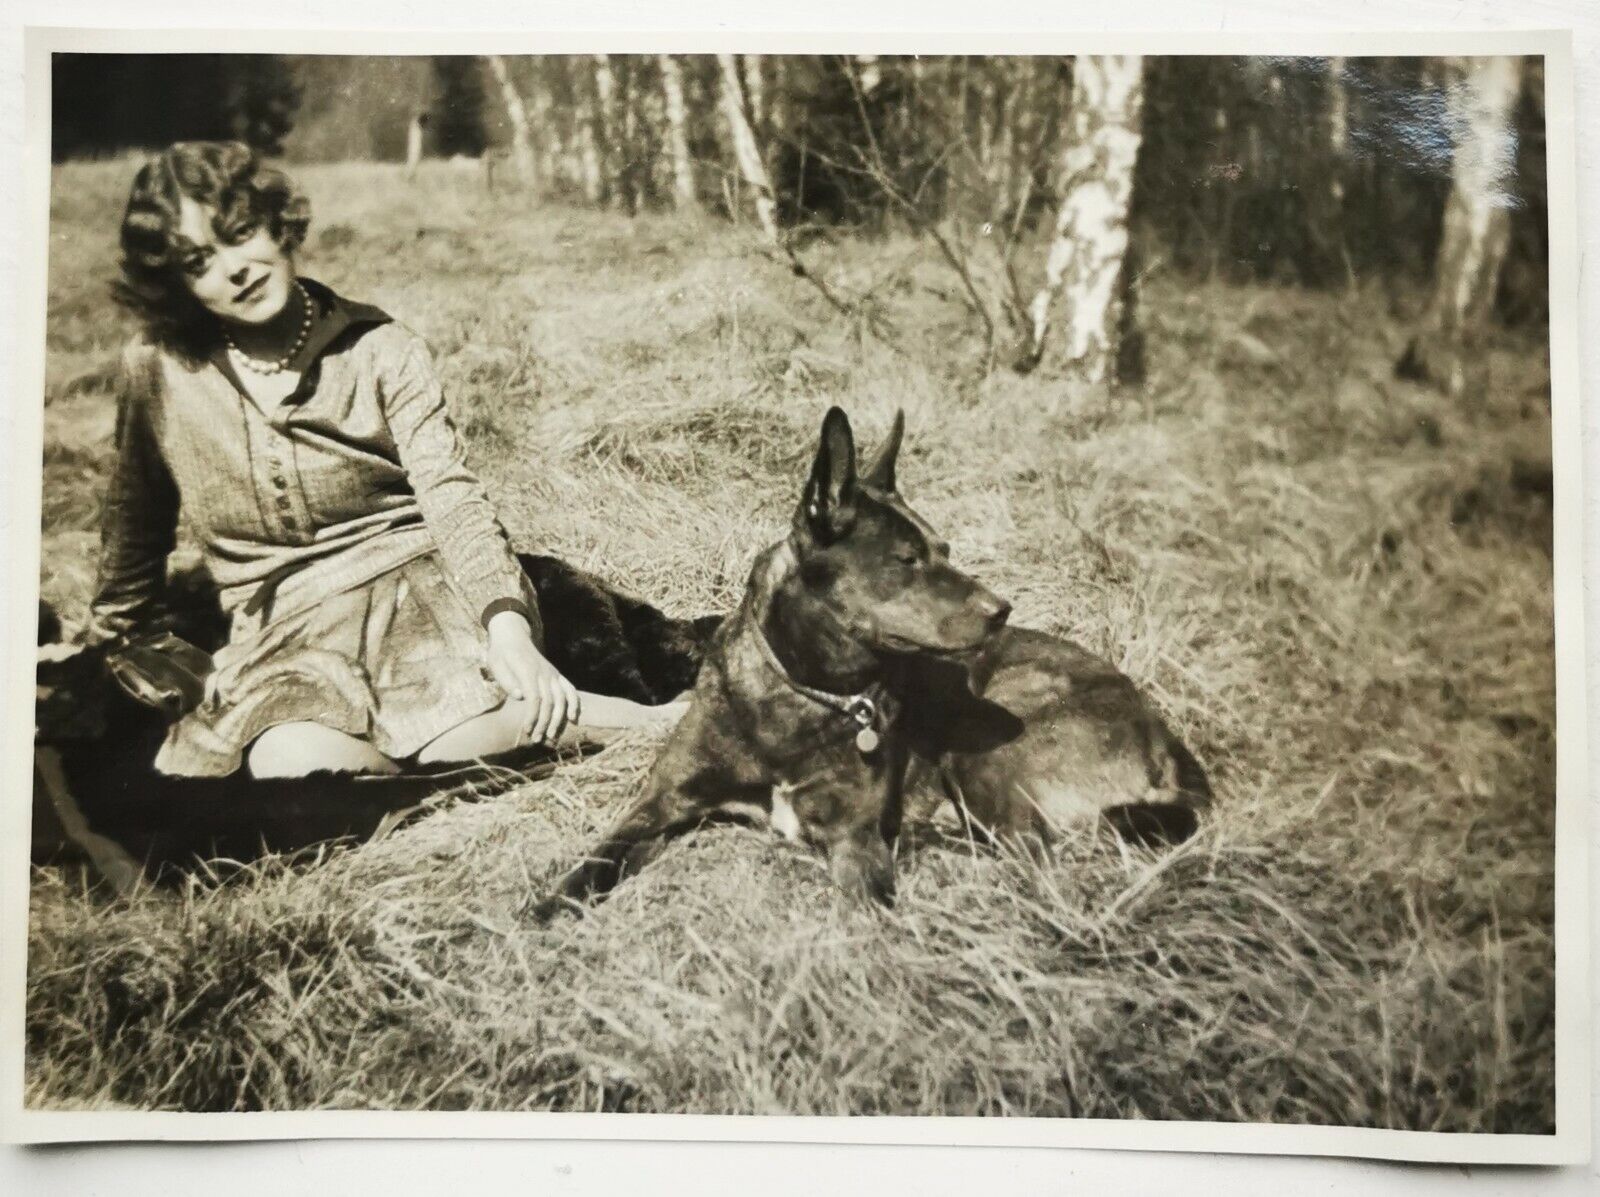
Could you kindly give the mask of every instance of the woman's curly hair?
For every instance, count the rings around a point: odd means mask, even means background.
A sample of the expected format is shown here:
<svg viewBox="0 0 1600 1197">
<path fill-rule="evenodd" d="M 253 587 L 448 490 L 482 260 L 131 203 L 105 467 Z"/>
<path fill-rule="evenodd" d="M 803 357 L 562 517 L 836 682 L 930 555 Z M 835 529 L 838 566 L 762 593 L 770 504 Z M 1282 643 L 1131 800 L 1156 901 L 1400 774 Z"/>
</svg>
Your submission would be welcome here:
<svg viewBox="0 0 1600 1197">
<path fill-rule="evenodd" d="M 276 242 L 288 253 L 302 244 L 310 223 L 310 204 L 283 172 L 265 165 L 256 151 L 238 141 L 177 142 L 147 162 L 136 174 L 121 226 L 121 277 L 112 285 L 116 300 L 140 318 L 152 342 L 190 357 L 202 357 L 216 344 L 217 322 L 188 291 L 177 263 L 174 238 L 180 219 L 180 199 L 182 195 L 216 210 L 215 225 L 220 231 L 239 227 L 248 221 L 264 222 Z"/>
</svg>

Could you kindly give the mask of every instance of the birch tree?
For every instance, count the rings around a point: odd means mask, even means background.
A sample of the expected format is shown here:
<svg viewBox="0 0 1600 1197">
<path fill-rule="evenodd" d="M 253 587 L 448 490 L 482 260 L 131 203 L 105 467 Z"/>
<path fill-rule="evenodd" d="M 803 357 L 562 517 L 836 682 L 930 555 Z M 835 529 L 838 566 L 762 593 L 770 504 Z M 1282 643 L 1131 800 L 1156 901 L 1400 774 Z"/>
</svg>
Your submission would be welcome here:
<svg viewBox="0 0 1600 1197">
<path fill-rule="evenodd" d="M 644 182 L 641 178 L 640 144 L 634 59 L 625 57 L 621 59 L 620 86 L 618 92 L 618 108 L 616 117 L 618 158 L 617 178 L 622 199 L 630 216 L 638 212 L 644 189 Z"/>
<path fill-rule="evenodd" d="M 532 136 L 526 107 L 503 57 L 498 55 L 489 55 L 488 64 L 499 88 L 511 130 L 511 160 L 518 181 L 527 187 L 537 182 Z"/>
<path fill-rule="evenodd" d="M 535 57 L 528 75 L 528 109 L 536 161 L 536 176 L 547 191 L 555 184 L 564 150 L 563 139 L 552 96 L 549 75 L 552 63 L 548 58 Z"/>
<path fill-rule="evenodd" d="M 595 54 L 593 60 L 594 104 L 590 122 L 590 134 L 585 164 L 586 190 L 596 202 L 608 205 L 613 196 L 614 166 L 613 125 L 613 106 L 615 94 L 615 80 L 608 54 Z"/>
<path fill-rule="evenodd" d="M 423 154 L 426 114 L 419 110 L 412 113 L 407 129 L 406 152 L 406 177 L 414 177 L 420 166 Z"/>
<path fill-rule="evenodd" d="M 1329 100 L 1328 105 L 1328 148 L 1333 164 L 1328 185 L 1329 195 L 1335 207 L 1342 207 L 1345 195 L 1345 168 L 1349 147 L 1349 95 L 1345 77 L 1347 60 L 1341 55 L 1329 58 L 1328 71 Z"/>
<path fill-rule="evenodd" d="M 1521 60 L 1510 55 L 1452 59 L 1446 65 L 1446 95 L 1452 143 L 1452 184 L 1445 211 L 1432 297 L 1413 337 L 1396 366 L 1397 374 L 1434 385 L 1456 398 L 1477 388 L 1481 380 L 1482 358 L 1474 352 L 1474 337 L 1488 321 L 1509 239 L 1517 138 L 1511 121 L 1521 85 Z"/>
<path fill-rule="evenodd" d="M 753 130 L 756 134 L 758 149 L 762 144 L 762 138 L 766 131 L 767 117 L 764 72 L 764 60 L 762 55 L 747 54 L 741 56 L 747 113 Z"/>
<path fill-rule="evenodd" d="M 717 59 L 722 82 L 721 100 L 741 179 L 752 194 L 758 220 L 764 233 L 775 244 L 780 243 L 773 188 L 746 112 L 746 105 L 737 62 L 732 54 L 718 54 Z"/>
<path fill-rule="evenodd" d="M 585 198 L 591 203 L 599 205 L 605 199 L 600 154 L 595 135 L 592 120 L 580 121 L 577 131 L 575 150 L 577 171 Z"/>
<path fill-rule="evenodd" d="M 665 106 L 667 141 L 672 177 L 671 193 L 676 207 L 681 210 L 694 210 L 698 204 L 688 140 L 688 120 L 681 67 L 672 55 L 663 54 L 658 56 Z"/>
<path fill-rule="evenodd" d="M 879 56 L 875 54 L 860 54 L 855 56 L 861 90 L 865 93 L 871 93 L 879 86 L 882 77 Z"/>
<path fill-rule="evenodd" d="M 1142 138 L 1143 64 L 1141 56 L 1079 56 L 1074 64 L 1070 114 L 1063 133 L 1061 188 L 1063 199 L 1046 265 L 1045 280 L 1031 302 L 1026 346 L 1017 368 L 1026 371 L 1039 363 L 1051 325 L 1051 312 L 1059 297 L 1064 310 L 1061 333 L 1065 360 L 1087 381 L 1098 382 L 1128 374 L 1119 361 L 1119 351 L 1131 325 L 1129 273 L 1124 267 L 1129 248 L 1128 222 L 1135 166 Z"/>
</svg>

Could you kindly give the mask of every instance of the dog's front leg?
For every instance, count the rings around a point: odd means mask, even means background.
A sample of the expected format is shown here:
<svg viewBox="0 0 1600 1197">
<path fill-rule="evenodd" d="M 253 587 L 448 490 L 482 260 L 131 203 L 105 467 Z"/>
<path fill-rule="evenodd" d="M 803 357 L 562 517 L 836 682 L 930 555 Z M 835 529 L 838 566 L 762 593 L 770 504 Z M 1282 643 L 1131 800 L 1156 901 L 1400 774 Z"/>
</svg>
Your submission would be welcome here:
<svg viewBox="0 0 1600 1197">
<path fill-rule="evenodd" d="M 539 902 L 532 911 L 536 920 L 543 922 L 562 912 L 580 912 L 584 902 L 605 895 L 651 860 L 670 839 L 703 822 L 721 803 L 709 801 L 685 787 L 651 788 L 631 807 L 586 858 L 562 878 L 554 893 Z"/>
<path fill-rule="evenodd" d="M 611 830 L 603 841 L 592 849 L 584 860 L 564 876 L 553 894 L 538 903 L 534 910 L 534 917 L 542 922 L 565 910 L 576 910 L 581 902 L 609 893 L 627 873 L 641 867 L 665 839 L 672 827 L 688 814 L 688 808 L 681 801 L 675 802 L 671 793 L 648 791 Z"/>
<path fill-rule="evenodd" d="M 669 839 L 696 826 L 725 805 L 751 802 L 769 803 L 772 779 L 732 728 L 738 722 L 729 714 L 726 701 L 710 681 L 703 681 L 701 691 L 667 739 L 655 761 L 644 790 L 595 848 L 558 883 L 555 892 L 533 907 L 534 916 L 543 922 L 558 913 L 580 911 L 585 901 L 605 895 L 625 877 L 641 868 Z"/>
</svg>

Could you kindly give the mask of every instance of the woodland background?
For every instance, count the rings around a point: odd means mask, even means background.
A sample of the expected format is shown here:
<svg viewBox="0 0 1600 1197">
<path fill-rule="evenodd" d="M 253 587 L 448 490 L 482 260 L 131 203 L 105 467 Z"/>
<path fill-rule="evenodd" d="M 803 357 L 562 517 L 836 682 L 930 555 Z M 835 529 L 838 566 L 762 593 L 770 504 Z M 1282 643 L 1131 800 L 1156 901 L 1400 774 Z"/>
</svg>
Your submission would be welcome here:
<svg viewBox="0 0 1600 1197">
<path fill-rule="evenodd" d="M 1195 841 L 1155 856 L 1088 834 L 1046 864 L 981 849 L 928 822 L 906 836 L 892 915 L 843 903 L 811 857 L 748 828 L 708 828 L 689 837 L 581 922 L 539 929 L 521 913 L 637 787 L 656 745 L 642 732 L 542 781 L 456 795 L 424 819 L 374 842 L 223 866 L 183 887 L 112 897 L 67 868 L 37 868 L 29 907 L 29 1102 L 199 1109 L 347 1107 L 1010 1114 L 1277 1121 L 1540 1133 L 1554 1125 L 1554 684 L 1542 72 L 1537 59 L 873 58 L 80 59 L 57 58 L 41 591 L 75 630 L 87 600 L 112 424 L 111 364 L 132 326 L 107 293 L 135 150 L 181 136 L 241 135 L 282 154 L 313 203 L 303 270 L 398 315 L 432 343 L 470 450 L 519 546 L 559 554 L 681 615 L 729 609 L 756 550 L 783 534 L 824 408 L 842 403 L 869 445 L 906 409 L 905 491 L 971 569 L 1014 603 L 1017 623 L 1056 630 L 1107 656 L 1150 694 L 1216 780 L 1219 807 Z"/>
<path fill-rule="evenodd" d="M 1069 356 L 1082 359 L 1083 326 L 1104 327 L 1104 360 L 1079 361 L 1083 373 L 1135 379 L 1141 374 L 1137 282 L 1154 265 L 1195 277 L 1327 287 L 1374 279 L 1397 286 L 1438 277 L 1440 292 L 1465 290 L 1459 314 L 1437 309 L 1407 368 L 1459 391 L 1472 385 L 1444 355 L 1457 324 L 1480 325 L 1486 308 L 1513 325 L 1547 319 L 1543 69 L 1540 59 L 1193 57 L 978 58 L 622 55 L 438 57 L 56 55 L 53 153 L 58 159 L 163 145 L 180 137 L 238 137 L 292 162 L 472 160 L 532 195 L 626 211 L 708 209 L 733 218 L 752 212 L 802 271 L 795 249 L 816 234 L 907 227 L 936 240 L 987 339 L 986 354 L 1031 369 L 1046 340 L 1019 248 L 1052 224 L 1076 254 L 1128 231 L 1126 251 L 1113 248 L 1111 265 L 1122 277 L 1098 299 L 1082 265 L 1046 282 L 1068 315 Z M 1112 214 L 1104 220 L 1069 211 L 1074 190 L 1086 193 L 1086 174 L 1110 181 Z M 870 322 L 871 297 L 835 297 Z"/>
</svg>

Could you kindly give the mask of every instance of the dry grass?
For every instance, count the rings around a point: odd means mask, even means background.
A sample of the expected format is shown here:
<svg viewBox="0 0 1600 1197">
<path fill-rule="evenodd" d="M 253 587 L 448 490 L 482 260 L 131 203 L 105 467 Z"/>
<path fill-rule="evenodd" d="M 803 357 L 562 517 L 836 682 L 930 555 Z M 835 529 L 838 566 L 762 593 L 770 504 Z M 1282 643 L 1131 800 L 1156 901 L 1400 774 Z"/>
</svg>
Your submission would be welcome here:
<svg viewBox="0 0 1600 1197">
<path fill-rule="evenodd" d="M 841 402 L 871 440 L 901 405 L 911 421 L 903 485 L 968 564 L 1015 601 L 1018 621 L 1063 630 L 1109 656 L 1153 694 L 1215 775 L 1221 809 L 1197 840 L 1166 856 L 1129 853 L 1102 834 L 1071 844 L 1047 868 L 923 831 L 904 846 L 900 905 L 888 915 L 848 904 L 813 860 L 750 829 L 693 834 L 584 920 L 540 930 L 523 909 L 637 785 L 653 745 L 638 737 L 508 796 L 451 805 L 415 826 L 309 866 L 267 861 L 232 883 L 110 904 L 56 871 L 35 874 L 30 941 L 29 1098 L 36 1105 L 113 1101 L 160 1108 L 401 1107 L 861 1113 L 991 1113 L 1287 1121 L 1453 1130 L 1547 1132 L 1553 1127 L 1553 661 L 1548 503 L 1516 485 L 1515 460 L 1549 461 L 1541 347 L 1496 344 L 1488 400 L 1467 411 L 1387 378 L 1400 333 L 1379 296 L 1209 289 L 1158 276 L 1148 287 L 1154 374 L 1147 399 L 1116 399 L 1045 377 L 976 379 L 959 311 L 926 290 L 938 266 L 917 264 L 884 302 L 913 352 L 857 341 L 815 296 L 727 227 L 521 206 L 445 172 L 413 188 L 380 167 L 306 169 L 318 215 L 303 268 L 403 316 L 435 344 L 478 462 L 522 544 L 562 553 L 686 614 L 730 605 L 752 553 L 782 529 L 821 410 Z M 81 615 L 108 424 L 103 366 L 123 332 L 103 293 L 125 163 L 58 169 L 52 264 L 44 594 Z M 867 279 L 915 249 L 896 241 L 817 250 L 819 269 Z"/>
</svg>

